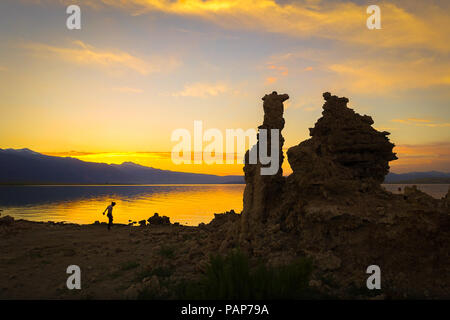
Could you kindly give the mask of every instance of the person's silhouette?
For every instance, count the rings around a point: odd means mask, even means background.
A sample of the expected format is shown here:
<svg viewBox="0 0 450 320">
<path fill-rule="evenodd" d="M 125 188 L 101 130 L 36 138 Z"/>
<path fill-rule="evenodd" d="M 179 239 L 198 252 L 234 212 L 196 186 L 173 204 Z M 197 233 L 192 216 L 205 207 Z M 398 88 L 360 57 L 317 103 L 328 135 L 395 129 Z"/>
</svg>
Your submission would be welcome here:
<svg viewBox="0 0 450 320">
<path fill-rule="evenodd" d="M 112 216 L 113 207 L 114 207 L 116 203 L 115 202 L 111 202 L 111 204 L 104 210 L 103 214 L 104 216 L 106 211 L 108 212 L 107 215 L 107 216 L 109 220 L 108 225 L 108 229 L 109 231 L 113 223 L 113 214 Z"/>
</svg>

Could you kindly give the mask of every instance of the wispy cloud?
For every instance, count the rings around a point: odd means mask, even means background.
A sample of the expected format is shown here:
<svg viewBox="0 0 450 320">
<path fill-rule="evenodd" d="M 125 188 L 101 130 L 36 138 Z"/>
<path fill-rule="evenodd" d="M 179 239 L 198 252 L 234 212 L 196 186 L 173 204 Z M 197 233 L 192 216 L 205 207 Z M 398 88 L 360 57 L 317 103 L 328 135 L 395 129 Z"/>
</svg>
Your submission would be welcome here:
<svg viewBox="0 0 450 320">
<path fill-rule="evenodd" d="M 226 84 L 220 83 L 213 84 L 201 82 L 194 83 L 185 85 L 183 90 L 180 91 L 173 94 L 173 96 L 194 97 L 200 97 L 202 98 L 212 96 L 216 96 L 224 93 L 230 90 L 230 89 Z"/>
<path fill-rule="evenodd" d="M 315 77 L 321 80 L 319 85 L 339 90 L 362 93 L 387 93 L 400 90 L 407 90 L 421 88 L 427 88 L 435 86 L 450 86 L 450 61 L 446 55 L 434 54 L 422 51 L 414 51 L 392 50 L 388 52 L 381 50 L 354 51 L 348 48 L 340 48 L 340 53 L 345 52 L 344 58 L 332 50 L 306 49 L 281 53 L 269 57 L 269 62 L 289 67 L 291 77 L 306 77 L 310 83 Z"/>
<path fill-rule="evenodd" d="M 144 75 L 155 72 L 160 72 L 170 70 L 178 66 L 180 63 L 176 58 L 170 57 L 150 57 L 146 59 L 138 57 L 129 53 L 119 50 L 110 50 L 100 49 L 80 41 L 74 41 L 70 47 L 60 47 L 39 43 L 26 43 L 21 46 L 41 57 L 51 58 L 55 57 L 73 63 L 87 65 L 93 65 L 106 68 L 117 67 L 135 71 Z"/>
<path fill-rule="evenodd" d="M 278 82 L 278 78 L 276 77 L 266 77 L 265 82 L 265 84 L 272 84 L 276 82 L 277 80 Z"/>
<path fill-rule="evenodd" d="M 113 7 L 131 14 L 147 14 L 153 12 L 163 12 L 169 15 L 180 16 L 203 20 L 227 29 L 236 29 L 254 32 L 281 33 L 296 38 L 312 39 L 314 38 L 327 39 L 341 50 L 345 48 L 350 54 L 343 57 L 336 56 L 336 51 L 328 49 L 316 56 L 309 57 L 318 64 L 306 64 L 301 70 L 289 67 L 281 61 L 272 62 L 268 67 L 273 73 L 264 75 L 265 84 L 270 84 L 280 80 L 284 75 L 320 71 L 329 73 L 329 79 L 322 78 L 328 87 L 363 93 L 382 93 L 398 90 L 422 88 L 433 86 L 450 85 L 450 62 L 448 58 L 450 47 L 448 5 L 438 2 L 427 4 L 420 0 L 391 3 L 383 0 L 376 4 L 381 7 L 382 30 L 368 30 L 366 26 L 367 12 L 367 4 L 359 4 L 354 1 L 308 0 L 289 1 L 281 3 L 274 0 L 121 0 L 80 0 L 81 5 L 91 6 L 97 10 Z M 157 63 L 143 68 L 134 66 L 139 63 L 127 62 L 134 70 L 138 69 L 145 73 L 172 63 Z M 298 57 L 298 53 L 286 53 L 286 59 Z M 46 2 L 70 3 L 64 0 L 46 0 Z"/>
<path fill-rule="evenodd" d="M 267 68 L 271 70 L 277 71 L 279 73 L 284 76 L 287 76 L 288 74 L 288 68 L 284 66 L 279 66 L 271 64 Z"/>
<path fill-rule="evenodd" d="M 403 124 L 410 125 L 425 127 L 450 127 L 450 123 L 444 123 L 432 122 L 434 121 L 427 119 L 410 118 L 406 119 L 393 119 L 390 121 Z"/>
<path fill-rule="evenodd" d="M 411 145 L 407 144 L 399 145 L 394 148 L 394 152 L 396 152 L 399 159 L 395 161 L 390 162 L 393 172 L 422 171 L 437 170 L 449 172 L 450 168 L 450 142 L 439 142 L 437 143 Z"/>
<path fill-rule="evenodd" d="M 352 89 L 359 92 L 385 92 L 397 90 L 420 88 L 424 88 L 441 85 L 450 85 L 450 79 L 448 75 L 450 72 L 450 61 L 439 61 L 432 58 L 402 59 L 391 56 L 384 59 L 376 58 L 364 60 L 356 59 L 350 59 L 343 62 L 330 64 L 326 67 L 340 79 L 335 82 L 341 82 Z"/>
<path fill-rule="evenodd" d="M 270 85 L 276 82 L 281 78 L 285 77 L 289 74 L 289 70 L 286 66 L 278 65 L 272 64 L 274 63 L 269 63 L 266 67 L 266 69 L 270 71 L 270 75 L 265 77 L 265 83 L 266 85 Z"/>
<path fill-rule="evenodd" d="M 381 7 L 382 21 L 382 30 L 373 31 L 366 28 L 366 20 L 368 16 L 366 12 L 367 4 L 358 4 L 351 1 L 316 1 L 302 0 L 285 3 L 279 3 L 274 0 L 133 0 L 126 1 L 120 0 L 80 0 L 80 5 L 89 5 L 96 8 L 104 6 L 113 6 L 126 11 L 133 15 L 140 15 L 156 11 L 173 15 L 184 16 L 205 20 L 229 29 L 239 29 L 280 33 L 300 38 L 317 37 L 367 45 L 373 47 L 398 48 L 415 48 L 420 47 L 443 52 L 450 52 L 450 42 L 442 39 L 448 39 L 448 31 L 450 27 L 450 21 L 446 10 L 436 5 L 425 4 L 418 0 L 411 0 L 417 9 L 413 12 L 398 4 L 394 4 L 387 1 L 381 1 L 376 4 Z M 64 0 L 52 0 L 60 2 Z"/>
</svg>

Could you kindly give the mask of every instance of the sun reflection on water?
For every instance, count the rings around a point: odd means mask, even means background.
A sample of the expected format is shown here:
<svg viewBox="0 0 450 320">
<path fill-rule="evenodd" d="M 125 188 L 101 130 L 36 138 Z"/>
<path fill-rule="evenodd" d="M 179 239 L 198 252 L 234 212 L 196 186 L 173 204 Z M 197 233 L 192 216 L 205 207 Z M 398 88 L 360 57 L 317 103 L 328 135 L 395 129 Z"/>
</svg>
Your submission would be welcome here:
<svg viewBox="0 0 450 320">
<path fill-rule="evenodd" d="M 242 210 L 242 196 L 245 185 L 153 185 L 149 186 L 41 186 L 1 187 L 8 190 L 8 194 L 0 198 L 0 206 L 3 210 L 3 215 L 10 215 L 18 219 L 24 219 L 38 221 L 63 221 L 84 224 L 108 220 L 102 213 L 111 201 L 116 201 L 113 213 L 115 223 L 125 223 L 147 219 L 156 212 L 170 217 L 171 222 L 178 222 L 184 225 L 197 225 L 202 222 L 207 223 L 214 217 L 214 213 L 220 213 L 234 209 L 237 213 Z"/>
</svg>

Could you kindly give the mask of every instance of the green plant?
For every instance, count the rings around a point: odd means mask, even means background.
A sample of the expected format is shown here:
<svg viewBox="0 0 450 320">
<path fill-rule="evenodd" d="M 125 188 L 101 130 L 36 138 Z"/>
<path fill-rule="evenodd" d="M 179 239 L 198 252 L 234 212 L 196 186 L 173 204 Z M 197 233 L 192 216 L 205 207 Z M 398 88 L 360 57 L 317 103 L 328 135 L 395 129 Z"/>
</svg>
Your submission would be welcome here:
<svg viewBox="0 0 450 320">
<path fill-rule="evenodd" d="M 235 250 L 224 257 L 218 255 L 210 257 L 210 263 L 202 280 L 195 282 L 183 282 L 178 287 L 176 293 L 180 299 L 291 299 L 300 299 L 310 297 L 312 291 L 308 286 L 310 275 L 312 271 L 312 264 L 310 260 L 306 259 L 298 259 L 288 265 L 277 267 L 269 267 L 260 263 L 251 269 L 248 257 L 239 250 Z"/>
</svg>

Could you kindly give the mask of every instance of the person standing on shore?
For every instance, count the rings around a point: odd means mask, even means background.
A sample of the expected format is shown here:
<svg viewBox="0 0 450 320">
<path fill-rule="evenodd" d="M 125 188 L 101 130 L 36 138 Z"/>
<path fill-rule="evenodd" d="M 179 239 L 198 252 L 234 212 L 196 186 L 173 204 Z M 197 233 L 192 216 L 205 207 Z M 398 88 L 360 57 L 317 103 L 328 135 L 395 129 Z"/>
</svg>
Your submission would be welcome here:
<svg viewBox="0 0 450 320">
<path fill-rule="evenodd" d="M 113 214 L 112 216 L 113 207 L 114 207 L 116 203 L 115 202 L 111 202 L 111 204 L 104 210 L 103 214 L 104 216 L 106 211 L 108 212 L 107 215 L 107 216 L 109 220 L 108 225 L 108 229 L 109 231 L 113 223 Z"/>
</svg>

